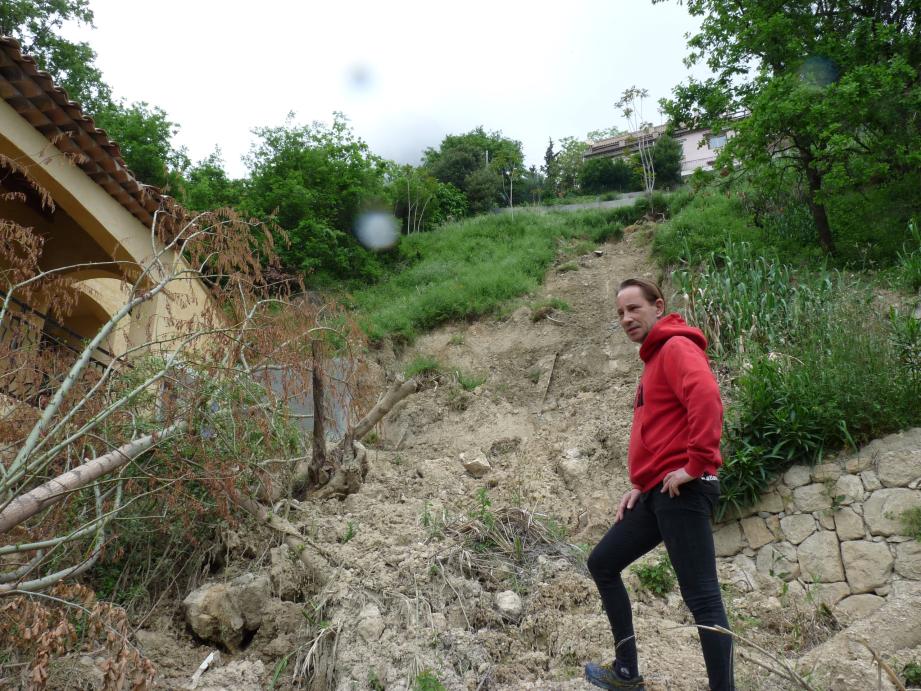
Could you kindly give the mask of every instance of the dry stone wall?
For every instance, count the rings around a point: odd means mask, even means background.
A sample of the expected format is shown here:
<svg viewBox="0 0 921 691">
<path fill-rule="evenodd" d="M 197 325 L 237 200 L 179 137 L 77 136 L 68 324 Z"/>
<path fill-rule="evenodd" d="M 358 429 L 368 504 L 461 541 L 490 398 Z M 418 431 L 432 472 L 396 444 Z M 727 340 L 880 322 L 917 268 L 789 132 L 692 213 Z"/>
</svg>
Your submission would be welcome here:
<svg viewBox="0 0 921 691">
<path fill-rule="evenodd" d="M 864 615 L 881 606 L 890 594 L 899 590 L 902 582 L 921 581 L 921 543 L 904 533 L 903 512 L 921 506 L 921 427 L 875 440 L 855 454 L 821 465 L 791 467 L 761 498 L 759 503 L 744 513 L 715 526 L 714 535 L 717 555 L 731 562 L 742 585 L 753 589 L 767 577 L 784 581 L 788 591 L 809 591 L 819 601 L 856 615 Z"/>
</svg>

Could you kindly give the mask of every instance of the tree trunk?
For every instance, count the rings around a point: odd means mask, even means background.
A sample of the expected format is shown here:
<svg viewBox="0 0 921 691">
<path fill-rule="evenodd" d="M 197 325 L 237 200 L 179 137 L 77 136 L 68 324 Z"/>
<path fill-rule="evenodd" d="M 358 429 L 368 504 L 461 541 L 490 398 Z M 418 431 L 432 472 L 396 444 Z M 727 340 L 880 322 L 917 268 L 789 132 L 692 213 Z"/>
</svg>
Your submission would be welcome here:
<svg viewBox="0 0 921 691">
<path fill-rule="evenodd" d="M 801 161 L 804 165 L 808 183 L 807 203 L 816 225 L 818 242 L 822 248 L 827 254 L 832 255 L 837 253 L 832 235 L 825 205 L 817 201 L 817 197 L 822 191 L 822 175 L 815 167 L 815 161 L 808 148 L 800 146 Z"/>
<path fill-rule="evenodd" d="M 324 398 L 324 387 L 321 367 L 322 357 L 322 346 L 318 341 L 314 341 L 311 346 L 313 362 L 312 370 L 313 424 L 313 440 L 312 459 L 308 479 L 308 486 L 317 486 L 320 482 L 320 471 L 327 463 L 326 448 Z"/>
</svg>

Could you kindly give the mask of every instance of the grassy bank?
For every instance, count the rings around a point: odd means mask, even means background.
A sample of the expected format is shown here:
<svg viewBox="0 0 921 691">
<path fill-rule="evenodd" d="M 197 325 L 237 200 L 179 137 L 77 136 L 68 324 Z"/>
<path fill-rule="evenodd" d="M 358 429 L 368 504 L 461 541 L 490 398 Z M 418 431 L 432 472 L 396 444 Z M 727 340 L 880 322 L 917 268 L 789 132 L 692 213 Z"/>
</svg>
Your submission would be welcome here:
<svg viewBox="0 0 921 691">
<path fill-rule="evenodd" d="M 537 289 L 554 258 L 591 251 L 593 244 L 621 236 L 623 228 L 645 214 L 650 204 L 644 199 L 632 206 L 613 209 L 596 209 L 567 213 L 543 213 L 519 211 L 514 214 L 485 215 L 443 227 L 435 231 L 403 237 L 399 249 L 403 261 L 400 268 L 378 284 L 354 293 L 352 299 L 360 323 L 372 341 L 389 336 L 411 342 L 420 332 L 452 319 L 461 319 L 491 313 L 507 301 Z M 674 208 L 687 201 L 687 197 L 657 195 L 653 200 L 656 210 Z"/>
</svg>

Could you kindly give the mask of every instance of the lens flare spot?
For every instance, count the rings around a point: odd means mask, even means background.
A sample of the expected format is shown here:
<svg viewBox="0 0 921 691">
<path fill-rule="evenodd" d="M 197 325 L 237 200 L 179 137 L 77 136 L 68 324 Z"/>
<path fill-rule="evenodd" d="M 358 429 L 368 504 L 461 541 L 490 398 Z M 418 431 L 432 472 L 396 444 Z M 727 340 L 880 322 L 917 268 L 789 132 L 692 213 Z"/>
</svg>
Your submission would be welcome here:
<svg viewBox="0 0 921 691">
<path fill-rule="evenodd" d="M 399 236 L 399 222 L 392 214 L 382 211 L 372 211 L 361 214 L 355 223 L 354 232 L 356 239 L 366 248 L 377 251 L 392 247 L 396 242 Z"/>
</svg>

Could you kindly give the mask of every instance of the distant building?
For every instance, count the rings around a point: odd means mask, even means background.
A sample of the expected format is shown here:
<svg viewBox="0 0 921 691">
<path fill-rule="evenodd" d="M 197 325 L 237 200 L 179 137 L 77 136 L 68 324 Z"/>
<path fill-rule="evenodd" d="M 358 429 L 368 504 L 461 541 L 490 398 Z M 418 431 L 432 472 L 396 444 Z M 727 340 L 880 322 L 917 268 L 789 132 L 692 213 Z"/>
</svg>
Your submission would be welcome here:
<svg viewBox="0 0 921 691">
<path fill-rule="evenodd" d="M 713 164 L 719 150 L 726 144 L 728 133 L 714 134 L 706 128 L 674 130 L 671 136 L 682 144 L 683 154 L 681 174 L 683 178 L 689 176 L 697 169 L 708 171 L 713 169 Z M 584 155 L 585 159 L 606 157 L 619 158 L 631 155 L 638 150 L 640 138 L 644 136 L 648 138 L 650 145 L 667 131 L 667 125 L 660 125 L 643 132 L 632 132 L 592 142 Z"/>
</svg>

